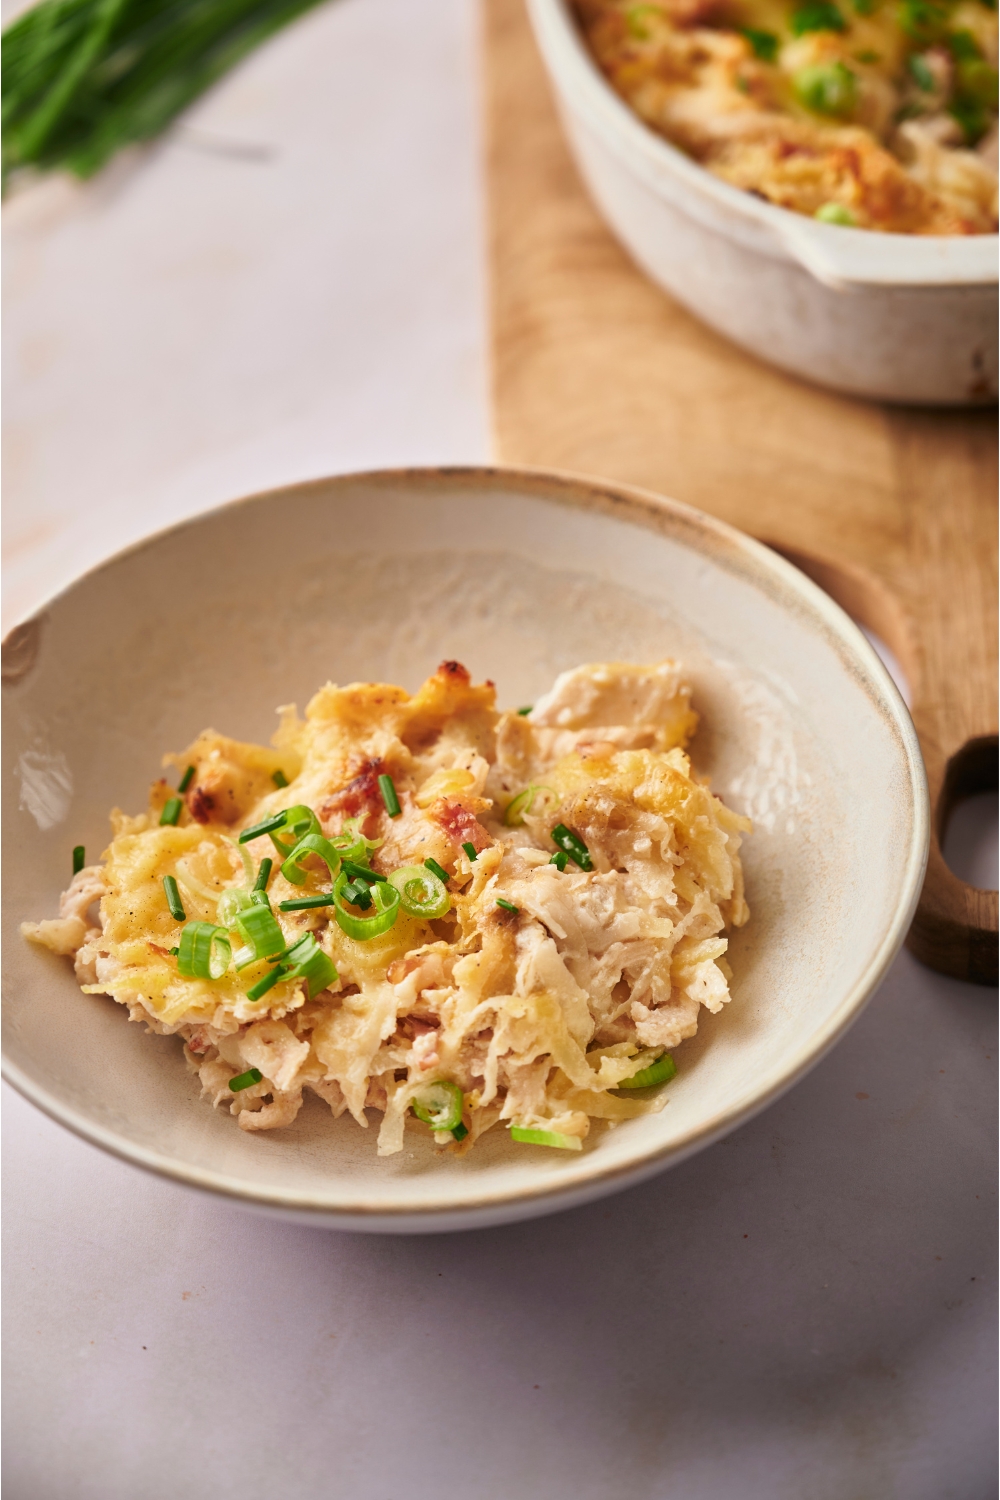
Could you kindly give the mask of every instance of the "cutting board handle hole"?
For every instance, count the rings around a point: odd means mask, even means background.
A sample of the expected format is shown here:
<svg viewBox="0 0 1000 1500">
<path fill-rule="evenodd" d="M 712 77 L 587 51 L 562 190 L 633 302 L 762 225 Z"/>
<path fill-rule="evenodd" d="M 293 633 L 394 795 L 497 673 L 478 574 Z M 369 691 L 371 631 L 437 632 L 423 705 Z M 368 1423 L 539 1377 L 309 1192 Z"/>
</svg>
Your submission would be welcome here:
<svg viewBox="0 0 1000 1500">
<path fill-rule="evenodd" d="M 936 812 L 937 834 L 944 859 L 952 873 L 965 883 L 978 889 L 993 890 L 997 888 L 998 810 L 998 740 L 994 735 L 969 740 L 948 762 Z"/>
</svg>

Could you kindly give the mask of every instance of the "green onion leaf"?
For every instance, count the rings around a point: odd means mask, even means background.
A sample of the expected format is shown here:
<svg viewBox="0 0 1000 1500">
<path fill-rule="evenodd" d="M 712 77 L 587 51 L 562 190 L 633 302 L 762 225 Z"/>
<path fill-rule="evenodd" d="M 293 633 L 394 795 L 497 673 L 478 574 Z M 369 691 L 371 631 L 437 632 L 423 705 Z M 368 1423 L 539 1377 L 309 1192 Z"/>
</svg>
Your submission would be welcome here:
<svg viewBox="0 0 1000 1500">
<path fill-rule="evenodd" d="M 342 894 L 345 901 L 366 911 L 371 909 L 373 902 L 368 885 L 364 881 L 356 880 L 347 884 L 343 887 Z"/>
<path fill-rule="evenodd" d="M 182 798 L 175 797 L 167 800 L 161 812 L 159 822 L 160 826 L 176 826 L 183 806 Z"/>
<path fill-rule="evenodd" d="M 301 885 L 307 881 L 307 872 L 302 865 L 302 861 L 308 853 L 318 856 L 327 866 L 331 880 L 335 880 L 340 872 L 341 864 L 341 857 L 328 839 L 320 833 L 309 833 L 299 841 L 281 867 L 281 875 L 292 884 Z"/>
<path fill-rule="evenodd" d="M 503 898 L 496 898 L 496 905 L 512 913 L 518 913 L 520 909 L 514 904 Z"/>
<path fill-rule="evenodd" d="M 768 63 L 773 63 L 777 55 L 779 44 L 779 38 L 773 33 L 751 27 L 742 27 L 742 34 L 750 44 L 756 57 Z"/>
<path fill-rule="evenodd" d="M 288 900 L 279 903 L 278 910 L 284 912 L 288 912 L 322 907 L 334 904 L 334 896 L 330 893 L 311 896 Z"/>
<path fill-rule="evenodd" d="M 246 945 L 235 954 L 235 967 L 240 970 L 252 962 L 274 957 L 281 953 L 285 945 L 285 938 L 281 928 L 269 907 L 254 905 L 236 914 L 235 925 Z"/>
<path fill-rule="evenodd" d="M 285 827 L 286 813 L 283 811 L 268 818 L 256 825 L 241 832 L 238 840 L 240 844 L 247 843 L 259 837 Z"/>
<path fill-rule="evenodd" d="M 550 789 L 530 784 L 514 797 L 505 810 L 503 821 L 507 827 L 518 827 L 523 825 L 525 817 L 531 812 L 532 806 L 539 791 Z"/>
<path fill-rule="evenodd" d="M 350 859 L 342 859 L 342 868 L 349 877 L 356 881 L 360 879 L 370 884 L 386 881 L 388 877 L 371 869 L 367 864 L 362 864 Z"/>
<path fill-rule="evenodd" d="M 455 1131 L 462 1123 L 464 1100 L 463 1092 L 456 1084 L 443 1080 L 437 1080 L 423 1086 L 410 1102 L 415 1116 L 436 1131 Z"/>
<path fill-rule="evenodd" d="M 169 953 L 173 956 L 177 956 L 179 953 L 179 946 L 174 946 L 169 949 Z"/>
<path fill-rule="evenodd" d="M 577 835 L 563 824 L 557 824 L 552 830 L 551 835 L 553 842 L 573 860 L 581 870 L 588 871 L 593 870 L 593 864 L 586 845 Z"/>
<path fill-rule="evenodd" d="M 187 790 L 195 774 L 195 765 L 189 765 L 186 769 L 182 778 L 178 786 L 178 794 L 184 794 Z"/>
<path fill-rule="evenodd" d="M 72 868 L 74 877 L 85 867 L 85 846 L 81 845 L 74 847 L 72 854 Z"/>
<path fill-rule="evenodd" d="M 510 1129 L 510 1137 L 518 1142 L 574 1151 L 582 1150 L 581 1138 L 545 1130 L 514 1125 Z"/>
<path fill-rule="evenodd" d="M 253 888 L 254 891 L 261 892 L 267 891 L 266 890 L 274 863 L 270 857 L 264 857 L 261 862 L 259 869 Z"/>
<path fill-rule="evenodd" d="M 293 854 L 297 844 L 307 835 L 315 835 L 322 836 L 322 829 L 314 812 L 307 806 L 299 804 L 284 811 L 284 826 L 290 835 L 289 839 L 279 838 L 279 830 L 273 829 L 268 831 L 273 845 L 284 858 Z"/>
<path fill-rule="evenodd" d="M 805 67 L 799 70 L 792 77 L 793 88 L 800 102 L 813 113 L 839 118 L 846 118 L 852 114 L 857 100 L 857 83 L 855 74 L 841 62 L 829 64 L 818 64 Z"/>
<path fill-rule="evenodd" d="M 361 941 L 367 941 L 386 932 L 395 924 L 400 908 L 400 894 L 390 882 L 380 882 L 363 892 L 376 909 L 371 917 L 360 917 L 346 909 L 345 898 L 348 885 L 347 877 L 342 871 L 334 887 L 334 913 L 338 924 L 348 937 Z"/>
<path fill-rule="evenodd" d="M 179 947 L 178 970 L 182 976 L 218 980 L 227 972 L 231 959 L 231 945 L 225 929 L 206 922 L 190 922 L 182 930 Z"/>
<path fill-rule="evenodd" d="M 848 227 L 856 227 L 856 221 L 850 210 L 845 206 L 839 203 L 831 201 L 822 205 L 815 211 L 814 218 L 821 222 Z"/>
<path fill-rule="evenodd" d="M 383 774 L 378 777 L 378 783 L 386 810 L 390 817 L 400 816 L 401 809 L 392 777 L 387 774 Z"/>
<path fill-rule="evenodd" d="M 228 929 L 234 926 L 238 914 L 252 906 L 252 900 L 251 893 L 242 888 L 237 887 L 225 889 L 218 899 L 216 914 L 218 924 Z"/>
<path fill-rule="evenodd" d="M 667 1082 L 675 1076 L 677 1069 L 673 1057 L 669 1052 L 665 1052 L 651 1064 L 641 1069 L 630 1077 L 615 1086 L 620 1089 L 634 1089 L 650 1087 Z"/>
<path fill-rule="evenodd" d="M 450 877 L 445 869 L 432 858 L 428 858 L 424 862 L 425 867 L 440 880 L 443 884 L 447 885 Z"/>
<path fill-rule="evenodd" d="M 934 75 L 929 65 L 924 57 L 919 55 L 910 55 L 907 66 L 912 77 L 920 89 L 925 92 L 933 92 L 935 88 L 935 82 Z"/>
<path fill-rule="evenodd" d="M 270 909 L 271 904 L 267 891 L 254 889 L 249 893 L 251 905 L 263 906 Z"/>
<path fill-rule="evenodd" d="M 461 846 L 471 862 L 477 861 L 477 852 L 475 846 L 472 842 L 464 842 Z"/>
<path fill-rule="evenodd" d="M 331 959 L 320 947 L 312 933 L 306 933 L 287 950 L 285 957 L 292 966 L 286 976 L 291 982 L 302 978 L 306 981 L 310 1000 L 338 978 L 338 973 Z"/>
<path fill-rule="evenodd" d="M 569 857 L 565 850 L 560 849 L 551 856 L 549 863 L 556 866 L 560 872 L 565 872 L 568 863 Z"/>
<path fill-rule="evenodd" d="M 534 705 L 530 705 L 519 708 L 517 711 L 517 716 L 528 716 L 532 711 Z"/>
<path fill-rule="evenodd" d="M 182 922 L 186 921 L 186 914 L 180 896 L 176 879 L 172 876 L 167 876 L 162 879 L 166 896 L 167 904 L 171 914 L 176 921 Z"/>
<path fill-rule="evenodd" d="M 451 902 L 449 894 L 441 880 L 427 868 L 419 866 L 409 866 L 395 870 L 388 879 L 399 893 L 401 906 L 408 914 L 426 920 L 437 920 L 450 909 Z"/>
<path fill-rule="evenodd" d="M 287 787 L 289 783 L 283 771 L 279 769 L 272 774 L 272 780 L 275 786 L 279 789 L 283 789 Z"/>
<path fill-rule="evenodd" d="M 452 1134 L 456 1142 L 461 1142 L 469 1133 L 467 1128 L 464 1123 L 460 1123 L 452 1129 Z"/>
<path fill-rule="evenodd" d="M 271 970 L 247 992 L 247 999 L 252 1002 L 256 1002 L 272 989 L 287 973 L 287 965 L 279 964 Z"/>
<path fill-rule="evenodd" d="M 807 0 L 793 14 L 791 20 L 791 28 L 793 35 L 797 37 L 812 32 L 830 31 L 843 32 L 847 27 L 839 8 L 829 0 Z"/>
<path fill-rule="evenodd" d="M 245 1072 L 232 1078 L 229 1082 L 229 1088 L 235 1093 L 246 1089 L 261 1081 L 263 1076 L 261 1072 L 254 1067 Z"/>
</svg>

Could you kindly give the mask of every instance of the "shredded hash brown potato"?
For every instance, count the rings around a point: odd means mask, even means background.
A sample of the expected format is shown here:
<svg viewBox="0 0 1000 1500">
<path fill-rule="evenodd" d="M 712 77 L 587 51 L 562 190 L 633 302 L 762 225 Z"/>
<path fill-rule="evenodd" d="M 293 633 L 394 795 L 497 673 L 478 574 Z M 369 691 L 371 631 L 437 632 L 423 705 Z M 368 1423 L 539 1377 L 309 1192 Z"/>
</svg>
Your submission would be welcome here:
<svg viewBox="0 0 1000 1500">
<path fill-rule="evenodd" d="M 645 122 L 719 177 L 776 205 L 845 226 L 927 235 L 983 234 L 997 229 L 997 19 L 993 0 L 683 0 L 572 0 L 587 45 L 613 87 Z"/>
<path fill-rule="evenodd" d="M 738 848 L 750 826 L 695 777 L 684 749 L 698 722 L 679 666 L 587 665 L 564 673 L 529 713 L 497 713 L 493 683 L 474 685 L 462 664 L 446 661 L 414 696 L 386 684 L 327 685 L 311 700 L 304 723 L 286 708 L 272 749 L 236 742 L 210 729 L 163 765 L 194 769 L 177 826 L 158 821 L 172 791 L 163 779 L 153 785 L 148 814 L 112 813 L 113 839 L 100 864 L 81 869 L 61 898 L 58 919 L 23 925 L 25 936 L 73 960 L 83 992 L 110 996 L 154 1032 L 180 1035 L 205 1095 L 251 1131 L 291 1125 L 307 1088 L 366 1128 L 366 1108 L 382 1111 L 378 1154 L 400 1152 L 406 1125 L 427 1131 L 411 1112 L 433 1083 L 450 1085 L 461 1106 L 461 1129 L 434 1130 L 437 1142 L 463 1154 L 497 1121 L 552 1133 L 576 1147 L 596 1119 L 617 1121 L 663 1107 L 664 1097 L 615 1090 L 695 1032 L 702 1006 L 715 1013 L 729 1000 L 726 929 L 748 920 Z M 310 932 L 338 973 L 314 996 L 303 980 L 282 979 L 255 1002 L 246 993 L 273 968 L 273 954 L 216 979 L 182 976 L 176 956 L 184 924 L 170 914 L 162 880 L 175 877 L 188 922 L 217 923 L 221 893 L 249 885 L 235 835 L 296 804 L 313 809 L 327 838 L 359 830 L 371 843 L 371 878 L 431 860 L 448 872 L 449 911 L 432 922 L 401 910 L 390 930 L 363 940 L 347 935 L 330 905 L 281 913 L 280 902 L 330 891 L 331 871 L 313 856 L 304 885 L 289 883 L 266 833 L 246 843 L 255 873 L 265 855 L 275 859 L 267 893 L 288 947 Z M 551 862 L 560 826 L 585 843 L 592 869 Z M 392 776 L 401 810 L 390 818 L 378 780 Z M 260 1080 L 232 1090 L 254 1068 Z M 539 790 L 510 807 L 528 785 Z"/>
</svg>

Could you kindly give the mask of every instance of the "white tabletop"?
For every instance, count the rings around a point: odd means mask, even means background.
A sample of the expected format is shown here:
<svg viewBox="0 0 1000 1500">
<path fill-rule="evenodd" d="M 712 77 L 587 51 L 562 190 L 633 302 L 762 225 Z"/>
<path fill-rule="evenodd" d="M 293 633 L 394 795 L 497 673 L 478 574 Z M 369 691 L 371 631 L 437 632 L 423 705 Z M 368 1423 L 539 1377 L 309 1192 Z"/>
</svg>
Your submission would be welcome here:
<svg viewBox="0 0 1000 1500">
<path fill-rule="evenodd" d="M 995 1493 L 993 1114 L 996 994 L 935 976 L 903 953 L 863 1018 L 831 1056 L 778 1105 L 732 1137 L 652 1182 L 588 1208 L 505 1229 L 427 1238 L 349 1236 L 267 1220 L 143 1175 L 81 1143 L 6 1090 L 7 1474 L 8 1500 L 313 1500 L 510 1500 L 854 1500 L 982 1500 Z M 87 566 L 134 538 L 225 499 L 286 480 L 361 467 L 489 460 L 476 16 L 468 0 L 340 0 L 298 22 L 190 114 L 172 138 L 83 188 L 52 180 L 6 205 L 6 622 L 8 626 Z"/>
</svg>

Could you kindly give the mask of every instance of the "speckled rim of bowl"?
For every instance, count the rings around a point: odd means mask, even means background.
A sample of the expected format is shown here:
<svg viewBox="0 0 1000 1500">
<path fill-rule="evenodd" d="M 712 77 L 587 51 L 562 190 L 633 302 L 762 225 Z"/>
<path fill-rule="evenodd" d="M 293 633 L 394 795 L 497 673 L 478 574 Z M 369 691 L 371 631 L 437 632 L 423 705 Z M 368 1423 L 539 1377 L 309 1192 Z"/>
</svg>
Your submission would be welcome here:
<svg viewBox="0 0 1000 1500">
<path fill-rule="evenodd" d="M 31 620 L 71 593 L 83 578 L 93 578 L 130 556 L 155 547 L 164 537 L 195 530 L 208 516 L 237 515 L 242 508 L 287 496 L 365 483 L 426 488 L 483 486 L 486 490 L 514 491 L 570 508 L 615 516 L 638 528 L 653 531 L 717 559 L 768 593 L 791 592 L 821 625 L 828 640 L 869 695 L 875 687 L 881 716 L 891 720 L 904 748 L 915 816 L 901 884 L 903 899 L 868 966 L 815 1036 L 752 1101 L 725 1111 L 660 1150 L 644 1151 L 633 1161 L 601 1170 L 595 1163 L 584 1181 L 495 1193 L 478 1189 L 460 1204 L 428 1200 L 422 1207 L 372 1205 L 360 1199 L 331 1206 L 303 1194 L 255 1193 L 237 1179 L 178 1163 L 169 1157 L 127 1141 L 68 1106 L 2 1055 L 0 1073 L 23 1097 L 78 1136 L 126 1162 L 186 1186 L 237 1201 L 258 1211 L 335 1228 L 410 1231 L 474 1227 L 469 1220 L 478 1215 L 482 1227 L 516 1218 L 528 1218 L 574 1206 L 643 1181 L 722 1138 L 775 1102 L 816 1065 L 858 1017 L 904 942 L 921 890 L 929 850 L 930 814 L 926 776 L 914 725 L 897 688 L 863 633 L 829 595 L 773 550 L 715 517 L 649 491 L 567 473 L 491 466 L 451 466 L 361 471 L 263 491 L 224 504 L 158 532 L 110 557 L 38 606 Z"/>
<path fill-rule="evenodd" d="M 591 55 L 569 11 L 568 0 L 526 0 L 534 32 L 547 67 L 569 107 L 580 113 L 627 165 L 655 191 L 665 178 L 686 189 L 686 206 L 697 218 L 699 205 L 708 202 L 717 208 L 711 224 L 726 233 L 717 216 L 720 209 L 729 221 L 741 221 L 754 235 L 759 250 L 770 244 L 771 255 L 784 252 L 822 282 L 840 290 L 856 286 L 916 287 L 977 286 L 997 284 L 1000 237 L 997 233 L 966 236 L 915 236 L 824 224 L 758 198 L 718 178 L 648 126 L 614 90 Z"/>
</svg>

